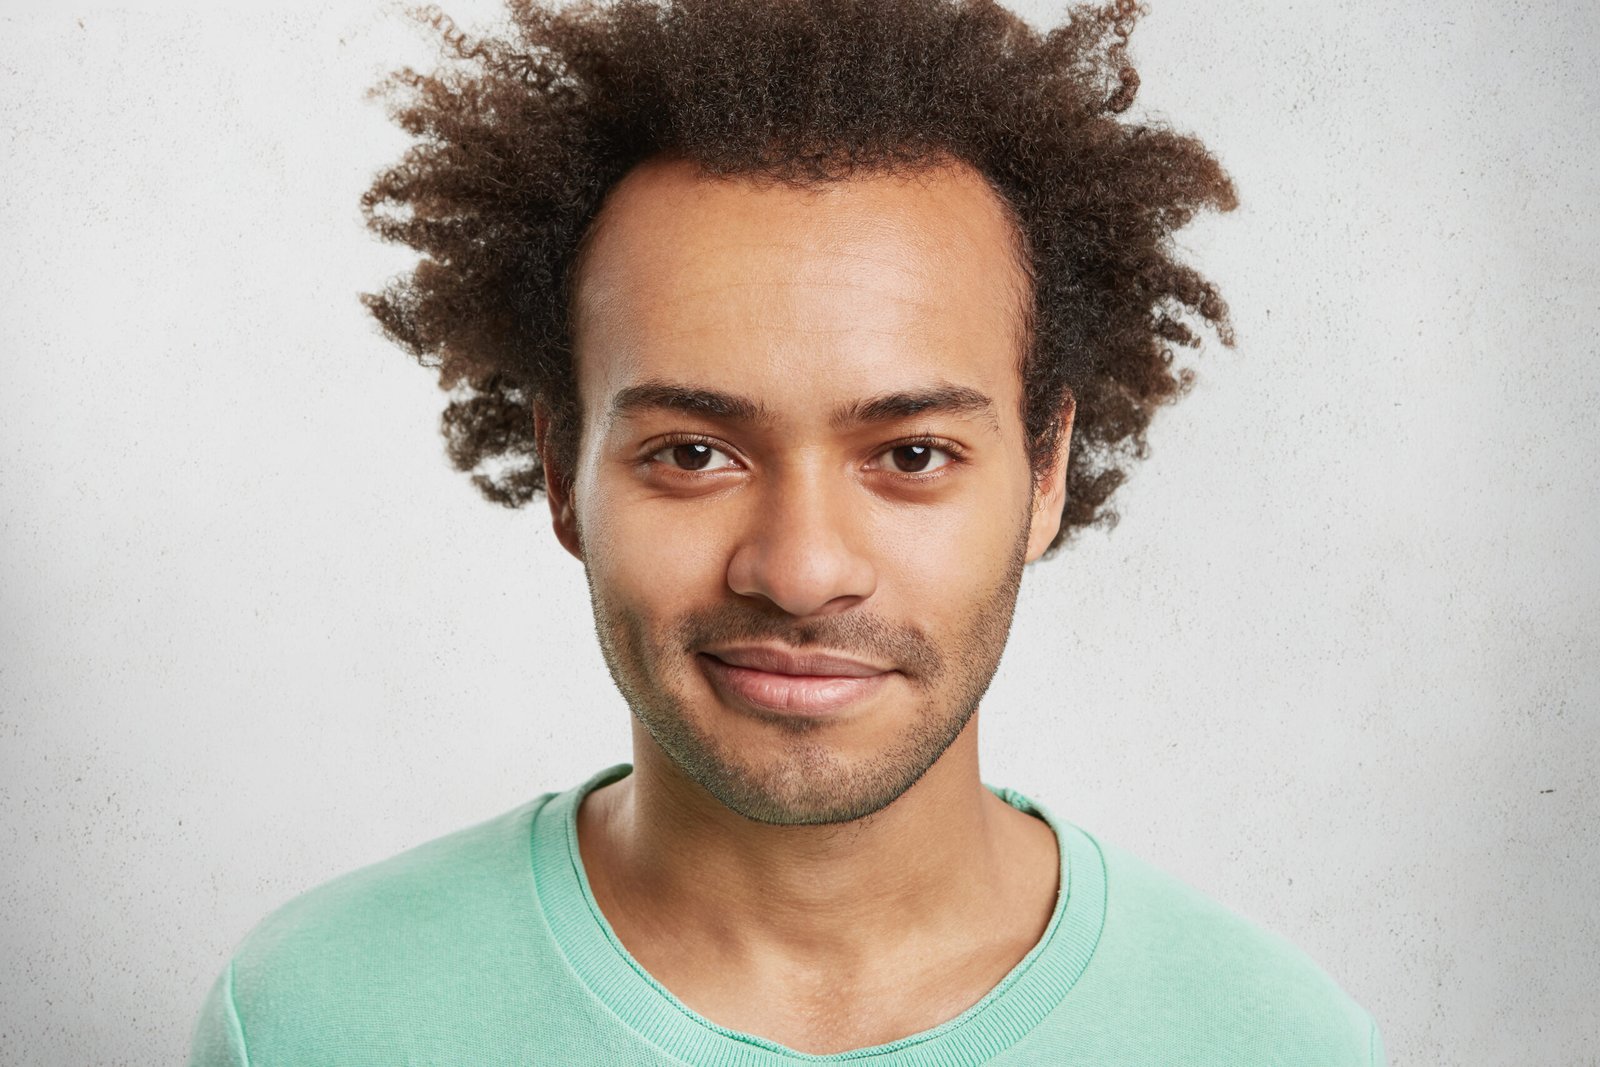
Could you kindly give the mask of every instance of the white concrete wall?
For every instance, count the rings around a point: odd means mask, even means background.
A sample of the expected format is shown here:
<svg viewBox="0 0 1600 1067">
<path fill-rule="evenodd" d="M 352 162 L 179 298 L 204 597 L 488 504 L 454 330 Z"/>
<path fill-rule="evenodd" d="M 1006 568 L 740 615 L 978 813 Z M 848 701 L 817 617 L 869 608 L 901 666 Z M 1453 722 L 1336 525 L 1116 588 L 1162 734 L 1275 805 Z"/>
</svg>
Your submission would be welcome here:
<svg viewBox="0 0 1600 1067">
<path fill-rule="evenodd" d="M 1600 756 L 1596 501 L 1600 501 L 1600 97 L 1598 9 L 1566 0 L 1389 5 L 1345 0 L 1159 0 L 1135 40 L 1147 108 L 1207 137 L 1236 177 L 1245 206 L 1184 238 L 1233 303 L 1241 346 L 1198 356 L 1199 387 L 1156 424 L 1153 455 L 1123 492 L 1124 524 L 1029 574 L 1013 642 L 985 709 L 986 779 L 1020 788 L 1300 943 L 1381 1020 L 1395 1064 L 1564 1065 L 1596 1062 L 1600 940 L 1596 769 Z M 363 232 L 356 198 L 403 141 L 362 91 L 392 64 L 429 59 L 419 35 L 375 5 L 300 3 L 269 15 L 8 3 L 0 12 L 0 956 L 0 1063 L 165 1065 L 181 1058 L 202 993 L 231 947 L 264 912 L 304 888 L 626 759 L 626 715 L 593 645 L 580 569 L 555 547 L 538 509 L 513 514 L 484 504 L 442 458 L 433 381 L 380 338 L 354 297 L 406 262 Z"/>
</svg>

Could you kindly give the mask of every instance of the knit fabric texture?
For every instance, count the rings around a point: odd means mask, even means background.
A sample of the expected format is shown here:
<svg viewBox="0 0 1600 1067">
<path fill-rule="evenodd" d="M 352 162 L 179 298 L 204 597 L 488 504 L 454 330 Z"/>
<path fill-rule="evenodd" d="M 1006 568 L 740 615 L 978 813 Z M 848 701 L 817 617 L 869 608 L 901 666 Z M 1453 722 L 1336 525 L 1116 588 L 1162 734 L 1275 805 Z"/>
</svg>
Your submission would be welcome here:
<svg viewBox="0 0 1600 1067">
<path fill-rule="evenodd" d="M 1061 856 L 1060 894 L 1042 939 L 985 998 L 950 1021 L 889 1043 L 830 1055 L 805 1054 L 759 1036 L 727 1029 L 689 1009 L 636 962 L 613 933 L 590 891 L 577 846 L 576 814 L 584 794 L 632 772 L 622 763 L 561 794 L 546 794 L 509 813 L 334 880 L 295 899 L 264 920 L 246 939 L 214 985 L 194 1032 L 190 1067 L 358 1067 L 405 1064 L 774 1067 L 836 1063 L 875 1067 L 959 1067 L 982 1063 L 1068 1067 L 1377 1067 L 1385 1061 L 1374 1021 L 1299 950 L 1009 789 L 989 787 L 1002 800 L 1049 823 Z"/>
</svg>

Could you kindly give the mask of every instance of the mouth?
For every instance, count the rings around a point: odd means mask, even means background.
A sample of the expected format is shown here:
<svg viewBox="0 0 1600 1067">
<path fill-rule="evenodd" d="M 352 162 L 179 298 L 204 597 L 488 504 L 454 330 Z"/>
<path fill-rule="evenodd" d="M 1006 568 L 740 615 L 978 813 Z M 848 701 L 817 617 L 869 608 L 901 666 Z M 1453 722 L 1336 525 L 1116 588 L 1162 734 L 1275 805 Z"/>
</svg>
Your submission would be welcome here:
<svg viewBox="0 0 1600 1067">
<path fill-rule="evenodd" d="M 730 702 L 767 714 L 817 718 L 838 714 L 877 692 L 897 671 L 834 655 L 791 653 L 780 650 L 750 648 L 697 653 L 696 659 L 716 690 Z"/>
</svg>

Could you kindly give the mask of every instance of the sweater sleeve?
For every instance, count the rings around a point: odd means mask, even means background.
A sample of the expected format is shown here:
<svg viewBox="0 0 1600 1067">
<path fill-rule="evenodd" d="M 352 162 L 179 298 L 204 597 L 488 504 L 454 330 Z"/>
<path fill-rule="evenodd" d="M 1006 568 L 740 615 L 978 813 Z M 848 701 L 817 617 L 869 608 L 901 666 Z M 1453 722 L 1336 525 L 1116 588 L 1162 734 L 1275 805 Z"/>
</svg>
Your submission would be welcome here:
<svg viewBox="0 0 1600 1067">
<path fill-rule="evenodd" d="M 194 1030 L 188 1067 L 248 1067 L 249 1059 L 242 1028 L 234 1002 L 232 989 L 233 965 L 231 960 L 211 988 Z"/>
</svg>

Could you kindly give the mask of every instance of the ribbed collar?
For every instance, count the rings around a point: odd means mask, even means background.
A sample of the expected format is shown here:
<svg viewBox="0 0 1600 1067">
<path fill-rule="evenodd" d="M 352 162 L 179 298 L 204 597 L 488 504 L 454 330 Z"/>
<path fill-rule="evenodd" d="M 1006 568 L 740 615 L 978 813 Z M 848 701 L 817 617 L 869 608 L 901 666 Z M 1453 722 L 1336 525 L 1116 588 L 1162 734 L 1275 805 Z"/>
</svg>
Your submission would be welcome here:
<svg viewBox="0 0 1600 1067">
<path fill-rule="evenodd" d="M 538 899 L 557 943 L 581 980 L 623 1023 L 670 1056 L 704 1067 L 793 1067 L 797 1064 L 868 1063 L 875 1067 L 961 1067 L 983 1063 L 1023 1037 L 1062 1000 L 1087 965 L 1098 940 L 1105 913 L 1105 871 L 1098 848 L 1087 835 L 1011 789 L 987 787 L 1016 809 L 1042 817 L 1056 834 L 1061 861 L 1060 890 L 1055 910 L 1040 941 L 984 998 L 963 1013 L 939 1026 L 881 1045 L 828 1055 L 805 1054 L 764 1038 L 722 1027 L 693 1011 L 650 976 L 620 943 L 594 898 L 579 853 L 576 816 L 584 795 L 631 773 L 631 764 L 619 764 L 552 798 L 537 814 L 532 831 L 532 859 Z"/>
</svg>

